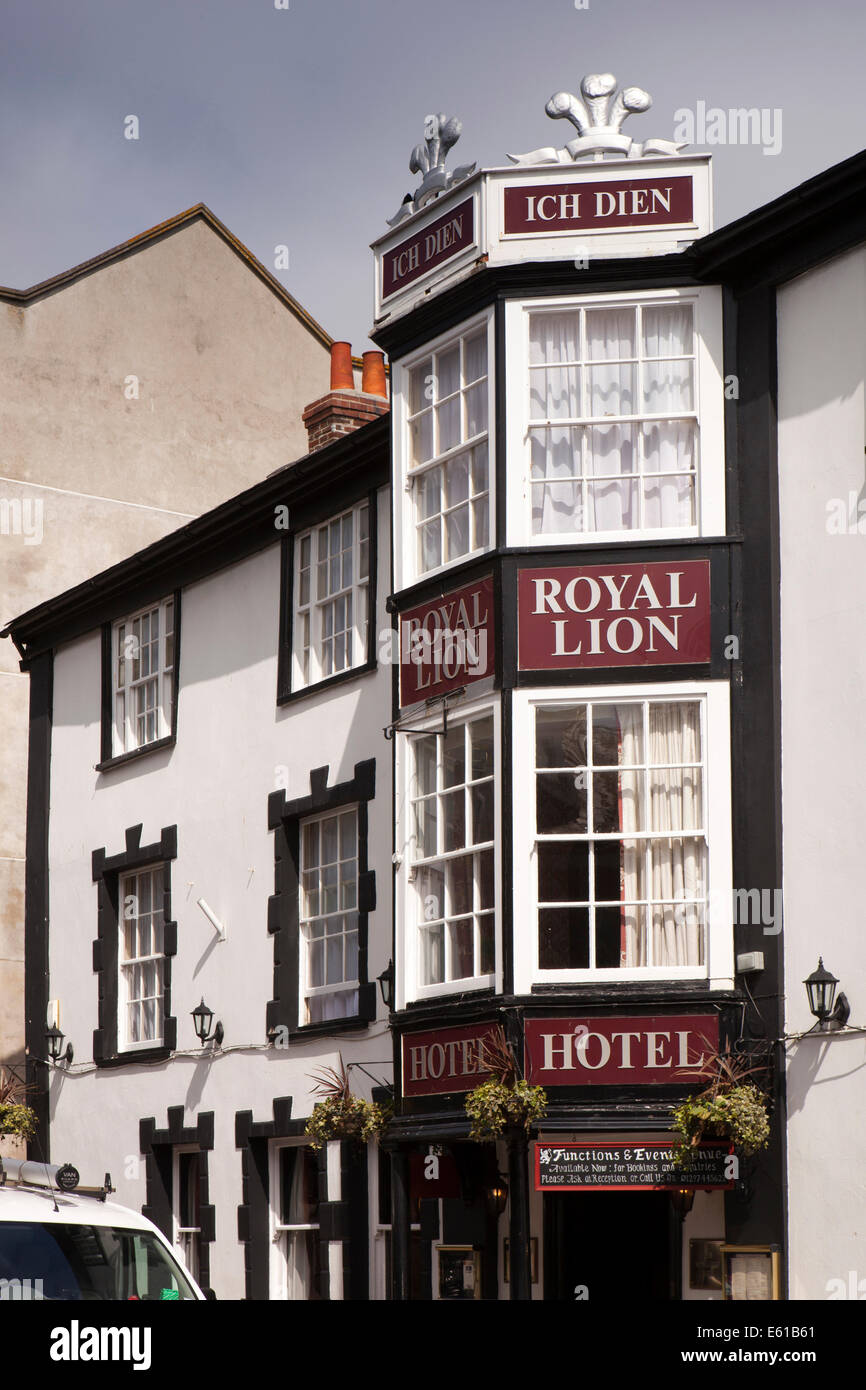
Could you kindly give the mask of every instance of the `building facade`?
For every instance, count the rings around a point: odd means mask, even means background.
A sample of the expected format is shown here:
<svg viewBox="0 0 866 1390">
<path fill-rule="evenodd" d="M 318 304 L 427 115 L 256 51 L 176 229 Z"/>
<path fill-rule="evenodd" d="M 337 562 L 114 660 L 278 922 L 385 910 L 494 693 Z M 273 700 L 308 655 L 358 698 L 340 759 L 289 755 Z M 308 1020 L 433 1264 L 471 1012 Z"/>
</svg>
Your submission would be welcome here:
<svg viewBox="0 0 866 1390">
<path fill-rule="evenodd" d="M 0 624 L 54 596 L 166 534 L 302 453 L 306 444 L 301 408 L 327 388 L 330 337 L 210 211 L 201 204 L 116 248 L 27 290 L 0 289 Z M 18 1066 L 24 1055 L 24 924 L 28 685 L 9 643 L 0 644 L 0 716 L 4 733 L 0 755 L 0 1061 Z"/>
<path fill-rule="evenodd" d="M 606 77 L 587 77 L 570 105 L 580 139 L 515 157 L 511 169 L 444 169 L 460 123 L 428 118 L 426 175 L 376 243 L 375 341 L 391 360 L 391 400 L 344 377 L 304 412 L 314 452 L 141 553 L 9 625 L 32 684 L 27 906 L 30 1054 L 43 1085 L 54 1158 L 75 1157 L 101 1114 L 100 1147 L 124 1201 L 145 1206 L 223 1297 L 642 1301 L 849 1297 L 862 1276 L 863 1149 L 860 1081 L 856 979 L 863 975 L 850 863 L 862 799 L 862 749 L 848 737 L 864 675 L 851 636 L 866 604 L 862 563 L 864 157 L 858 157 L 714 233 L 710 157 L 622 134 L 623 112 L 650 104 Z M 673 1109 L 696 1095 L 729 1057 L 766 1092 L 770 1142 L 752 1155 L 712 1136 L 691 1171 L 674 1167 Z M 304 1139 L 317 1071 L 346 1063 L 354 1093 L 392 1101 L 395 1115 L 379 1145 L 328 1144 L 317 1158 Z M 486 1145 L 472 1141 L 465 1103 L 499 1042 L 548 1100 L 543 1117 Z M 804 983 L 822 954 L 841 979 L 853 1012 L 813 1026 Z M 46 1066 L 43 1027 L 58 1003 L 74 1059 Z M 200 996 L 221 1027 L 197 1047 L 191 1014 Z M 828 706 L 820 755 L 815 757 L 815 710 Z"/>
<path fill-rule="evenodd" d="M 90 1160 L 98 1133 L 98 1166 L 110 1170 L 120 1202 L 142 1208 L 184 1249 L 193 1271 L 222 1298 L 365 1298 L 370 1293 L 368 1167 L 337 1142 L 315 1153 L 303 1136 L 321 1069 L 346 1064 L 356 1094 L 390 1080 L 390 1043 L 375 978 L 387 964 L 387 933 L 376 926 L 390 917 L 391 797 L 380 720 L 388 701 L 389 671 L 375 664 L 375 633 L 388 591 L 388 567 L 378 557 L 389 536 L 386 398 L 353 389 L 351 359 L 345 382 L 314 404 L 319 449 L 131 558 L 32 612 L 12 629 L 31 682 L 28 938 L 28 1056 L 53 1154 Z M 53 1067 L 47 1057 L 46 1020 L 59 1017 L 67 1051 Z M 193 1012 L 200 1001 L 211 1009 L 210 1037 L 200 1041 Z M 325 443 L 323 418 L 330 411 L 334 430 Z M 353 406 L 355 434 L 343 434 Z"/>
</svg>

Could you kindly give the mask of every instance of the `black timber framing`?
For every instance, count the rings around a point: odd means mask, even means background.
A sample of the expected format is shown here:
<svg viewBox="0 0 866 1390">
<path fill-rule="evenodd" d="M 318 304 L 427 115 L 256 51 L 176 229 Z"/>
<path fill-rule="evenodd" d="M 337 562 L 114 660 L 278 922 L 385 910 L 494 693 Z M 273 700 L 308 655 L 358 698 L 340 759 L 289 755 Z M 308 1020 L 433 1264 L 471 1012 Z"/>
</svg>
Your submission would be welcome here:
<svg viewBox="0 0 866 1390">
<path fill-rule="evenodd" d="M 268 800 L 268 828 L 274 831 L 275 891 L 268 901 L 268 931 L 274 941 L 274 997 L 267 1005 L 266 1028 L 269 1037 L 282 1028 L 290 1039 L 362 1029 L 376 1017 L 376 983 L 368 980 L 368 920 L 376 905 L 376 873 L 368 867 L 368 804 L 375 796 L 375 758 L 356 763 L 351 780 L 328 787 L 329 766 L 310 771 L 310 794 L 288 802 L 284 789 L 270 793 Z M 300 988 L 300 825 L 303 818 L 356 803 L 358 810 L 358 1013 L 353 1017 L 300 1026 L 299 1022 Z"/>
<path fill-rule="evenodd" d="M 171 895 L 171 863 L 177 856 L 177 825 L 164 827 L 157 842 L 141 846 L 142 825 L 138 824 L 125 830 L 125 850 L 113 856 L 107 856 L 104 847 L 92 852 L 92 878 L 98 887 L 98 934 L 92 945 L 93 970 L 97 977 L 98 1001 L 98 1025 L 93 1034 L 93 1057 L 98 1066 L 118 1066 L 165 1060 L 177 1046 L 177 1020 L 171 1013 L 171 960 L 177 952 L 177 924 L 172 918 Z M 163 868 L 164 1025 L 162 1043 L 151 1048 L 122 1051 L 119 1046 L 118 1013 L 118 963 L 120 920 L 119 885 L 121 874 L 159 863 Z"/>
<path fill-rule="evenodd" d="M 46 1033 L 49 990 L 49 857 L 48 850 L 53 698 L 53 653 L 48 651 L 30 664 L 29 717 L 29 741 L 27 783 L 25 895 L 24 929 L 25 933 L 24 987 L 25 1043 L 28 1082 L 35 1087 L 29 1100 L 37 1116 L 36 1138 L 28 1142 L 28 1155 L 33 1158 L 50 1159 L 50 1141 L 48 1091 L 50 1064 L 45 1060 L 47 1053 Z"/>
<path fill-rule="evenodd" d="M 199 1285 L 205 1289 L 210 1283 L 210 1244 L 215 1240 L 215 1208 L 209 1201 L 209 1182 L 208 1157 L 214 1146 L 214 1112 L 199 1112 L 195 1125 L 183 1126 L 184 1107 L 180 1105 L 167 1108 L 167 1128 L 158 1130 L 154 1116 L 139 1120 L 139 1144 L 146 1166 L 146 1203 L 141 1213 L 160 1228 L 169 1240 L 173 1240 L 174 1204 L 174 1151 L 179 1145 L 198 1148 L 201 1223 Z"/>
</svg>

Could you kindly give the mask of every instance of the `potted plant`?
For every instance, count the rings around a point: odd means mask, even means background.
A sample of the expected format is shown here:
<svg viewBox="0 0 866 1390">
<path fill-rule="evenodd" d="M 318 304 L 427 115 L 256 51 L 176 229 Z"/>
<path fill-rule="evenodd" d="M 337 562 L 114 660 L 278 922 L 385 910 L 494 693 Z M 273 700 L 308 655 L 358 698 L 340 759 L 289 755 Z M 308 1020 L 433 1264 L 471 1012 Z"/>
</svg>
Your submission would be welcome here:
<svg viewBox="0 0 866 1390">
<path fill-rule="evenodd" d="M 315 1104 L 305 1130 L 311 1141 L 311 1148 L 319 1149 L 330 1140 L 350 1139 L 359 1145 L 376 1138 L 385 1129 L 391 1118 L 390 1108 L 356 1096 L 351 1093 L 348 1071 L 340 1055 L 338 1068 L 326 1067 L 310 1078 L 316 1082 L 312 1090 L 324 1098 Z"/>
<path fill-rule="evenodd" d="M 543 1087 L 533 1085 L 519 1077 L 515 1059 L 500 1027 L 494 1034 L 488 1036 L 482 1045 L 481 1060 L 488 1073 L 488 1078 L 468 1093 L 465 1103 L 465 1110 L 471 1122 L 470 1137 L 479 1142 L 494 1140 L 507 1131 L 529 1130 L 532 1122 L 542 1117 L 546 1111 L 547 1097 Z"/>
<path fill-rule="evenodd" d="M 13 1074 L 0 1066 L 0 1135 L 16 1136 L 24 1140 L 32 1138 L 35 1132 L 37 1121 L 36 1113 L 26 1102 L 26 1096 L 30 1088 L 25 1085 Z"/>
<path fill-rule="evenodd" d="M 761 1086 L 749 1078 L 762 1071 L 761 1067 L 749 1065 L 749 1058 L 729 1053 L 710 1056 L 697 1074 L 709 1083 L 704 1089 L 675 1108 L 673 1112 L 673 1127 L 680 1136 L 680 1144 L 675 1156 L 675 1162 L 679 1168 L 687 1168 L 702 1141 L 714 1138 L 728 1138 L 742 1155 L 748 1156 L 768 1147 L 770 1131 L 767 1110 L 768 1097 Z"/>
</svg>

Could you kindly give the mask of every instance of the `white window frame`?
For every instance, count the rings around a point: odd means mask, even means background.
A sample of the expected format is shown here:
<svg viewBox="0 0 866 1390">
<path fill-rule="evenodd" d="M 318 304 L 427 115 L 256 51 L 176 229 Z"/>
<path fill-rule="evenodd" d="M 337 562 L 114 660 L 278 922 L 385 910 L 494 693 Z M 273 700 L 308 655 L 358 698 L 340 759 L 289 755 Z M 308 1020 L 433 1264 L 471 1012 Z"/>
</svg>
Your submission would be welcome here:
<svg viewBox="0 0 866 1390">
<path fill-rule="evenodd" d="M 528 993 L 534 984 L 706 980 L 711 989 L 733 988 L 732 861 L 730 724 L 730 691 L 726 681 L 572 686 L 514 691 L 513 701 L 513 756 L 512 813 L 514 829 L 514 993 Z M 539 705 L 586 702 L 646 701 L 698 699 L 702 704 L 702 733 L 705 755 L 704 794 L 706 813 L 708 911 L 704 966 L 602 968 L 579 970 L 540 970 L 538 960 L 537 866 L 535 852 L 535 710 Z"/>
<path fill-rule="evenodd" d="M 172 1211 L 173 1243 L 181 1252 L 188 1270 L 196 1282 L 200 1282 L 200 1253 L 198 1246 L 201 1235 L 201 1226 L 185 1227 L 181 1225 L 181 1156 L 189 1154 L 200 1155 L 201 1151 L 197 1145 L 178 1145 L 173 1147 L 172 1160 Z M 201 1174 L 199 1168 L 199 1185 L 201 1180 Z"/>
<path fill-rule="evenodd" d="M 307 1001 L 312 998 L 347 992 L 354 989 L 359 998 L 354 1013 L 338 1016 L 335 1021 L 358 1016 L 360 982 L 357 977 L 352 981 L 344 980 L 333 985 L 307 986 L 307 972 L 308 946 L 305 930 L 306 923 L 332 917 L 354 915 L 357 922 L 358 949 L 360 953 L 360 914 L 358 905 L 360 864 L 360 852 L 359 803 L 348 803 L 303 818 L 299 821 L 298 836 L 299 911 L 298 916 L 299 940 L 299 1027 L 316 1026 L 306 1016 Z M 304 834 L 306 827 L 340 817 L 352 813 L 355 818 L 355 907 L 347 909 L 339 907 L 332 913 L 317 912 L 307 915 L 305 911 L 305 894 L 304 875 L 306 867 L 304 859 Z M 337 864 L 348 862 L 337 859 Z M 341 940 L 346 935 L 343 930 Z M 321 831 L 319 841 L 321 846 Z"/>
<path fill-rule="evenodd" d="M 117 1024 L 118 1052 L 130 1052 L 164 1046 L 165 1032 L 165 964 L 166 960 L 164 934 L 165 924 L 162 900 L 159 908 L 163 932 L 163 951 L 139 957 L 124 958 L 125 944 L 125 922 L 132 919 L 125 917 L 125 904 L 128 897 L 134 897 L 138 905 L 137 881 L 142 874 L 154 875 L 162 879 L 167 865 L 161 862 L 121 872 L 118 881 L 118 950 L 117 979 L 118 1017 Z M 131 1040 L 129 1036 L 129 1025 L 127 987 L 127 977 L 128 967 L 153 962 L 159 963 L 161 991 L 162 1008 L 163 1029 L 159 1035 L 152 1039 Z M 159 891 L 161 899 L 164 889 L 160 883 Z M 138 910 L 134 920 L 138 921 Z"/>
<path fill-rule="evenodd" d="M 178 604 L 176 595 L 172 594 L 157 603 L 150 604 L 113 623 L 111 635 L 111 690 L 112 756 L 118 756 L 150 746 L 172 735 L 175 691 L 175 669 L 177 653 Z M 158 654 L 157 669 L 142 680 L 133 681 L 133 665 L 138 637 L 131 629 L 153 613 L 158 613 Z M 157 696 L 155 706 L 155 733 L 153 738 L 139 741 L 137 726 L 138 717 L 132 710 L 134 692 L 153 678 L 157 683 Z M 166 639 L 166 612 L 172 606 L 172 659 L 169 665 Z"/>
<path fill-rule="evenodd" d="M 507 429 L 506 447 L 509 464 L 506 530 L 507 546 L 553 547 L 725 535 L 724 389 L 721 290 L 715 286 L 508 301 L 505 306 Z M 667 303 L 691 303 L 694 309 L 695 385 L 695 414 L 697 421 L 695 526 L 606 531 L 583 531 L 537 534 L 532 531 L 532 503 L 530 453 L 530 426 L 542 423 L 530 419 L 530 313 L 558 310 L 599 309 L 639 305 L 652 306 Z"/>
<path fill-rule="evenodd" d="M 493 716 L 494 771 L 493 777 L 494 853 L 494 929 L 495 972 L 422 986 L 418 983 L 420 970 L 420 938 L 414 914 L 416 899 L 411 877 L 414 840 L 412 801 L 414 766 L 413 735 L 397 732 L 395 738 L 395 786 L 400 789 L 397 823 L 397 868 L 395 926 L 397 961 L 395 972 L 395 1007 L 398 1011 L 409 1001 L 458 994 L 494 987 L 501 991 L 502 969 L 501 925 L 502 920 L 501 857 L 501 834 L 497 833 L 501 822 L 501 706 L 499 696 L 493 699 L 489 696 L 448 708 L 448 728 L 489 714 Z M 412 728 L 423 733 L 442 728 L 442 712 L 440 708 L 427 718 L 413 717 Z"/>
<path fill-rule="evenodd" d="M 281 1170 L 280 1151 L 288 1148 L 312 1150 L 308 1140 L 299 1139 L 273 1140 L 268 1147 L 269 1173 L 269 1214 L 271 1245 L 270 1276 L 270 1299 L 277 1301 L 299 1301 L 289 1299 L 287 1278 L 288 1268 L 288 1254 L 287 1241 L 300 1232 L 311 1231 L 320 1232 L 320 1222 L 308 1223 L 284 1223 L 280 1220 L 282 1197 L 280 1186 Z M 309 1301 L 309 1292 L 305 1301 Z"/>
<path fill-rule="evenodd" d="M 496 481 L 495 386 L 494 315 L 491 309 L 426 343 L 424 347 L 392 365 L 392 409 L 394 420 L 394 536 L 396 585 L 398 589 L 406 588 L 418 580 L 430 578 L 450 570 L 494 549 L 496 542 Z M 488 544 L 423 572 L 418 565 L 413 478 L 434 465 L 433 461 L 416 470 L 410 470 L 409 401 L 410 370 L 433 353 L 440 352 L 461 339 L 471 336 L 485 325 L 487 329 L 488 449 Z M 466 445 L 459 445 L 445 455 L 458 454 Z"/>
<path fill-rule="evenodd" d="M 303 690 L 367 664 L 369 657 L 369 612 L 375 509 L 374 501 L 365 497 L 295 536 L 293 546 L 292 625 L 292 691 Z M 319 535 L 350 515 L 352 519 L 352 583 L 322 597 L 317 593 Z M 337 670 L 324 670 L 323 649 L 326 639 L 323 629 L 325 607 L 342 598 L 352 598 L 352 629 L 342 629 L 348 633 L 347 646 L 351 645 L 351 659 Z M 305 545 L 309 545 L 309 599 L 302 604 L 301 568 Z M 365 576 L 360 575 L 362 543 L 367 546 L 367 568 Z M 367 514 L 367 537 L 361 535 L 362 512 Z"/>
</svg>

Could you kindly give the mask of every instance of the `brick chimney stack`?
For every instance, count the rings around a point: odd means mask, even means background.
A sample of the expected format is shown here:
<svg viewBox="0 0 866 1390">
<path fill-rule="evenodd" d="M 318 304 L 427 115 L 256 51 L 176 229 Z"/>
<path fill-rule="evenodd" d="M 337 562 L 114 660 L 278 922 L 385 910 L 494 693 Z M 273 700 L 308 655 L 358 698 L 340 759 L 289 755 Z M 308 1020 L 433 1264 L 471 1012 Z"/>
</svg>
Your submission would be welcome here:
<svg viewBox="0 0 866 1390">
<path fill-rule="evenodd" d="M 328 393 L 306 407 L 302 417 L 308 432 L 310 453 L 318 450 L 386 413 L 389 409 L 383 352 L 371 351 L 363 353 L 362 383 L 360 391 L 355 388 L 350 344 L 346 342 L 333 342 L 331 349 L 330 389 Z"/>
</svg>

